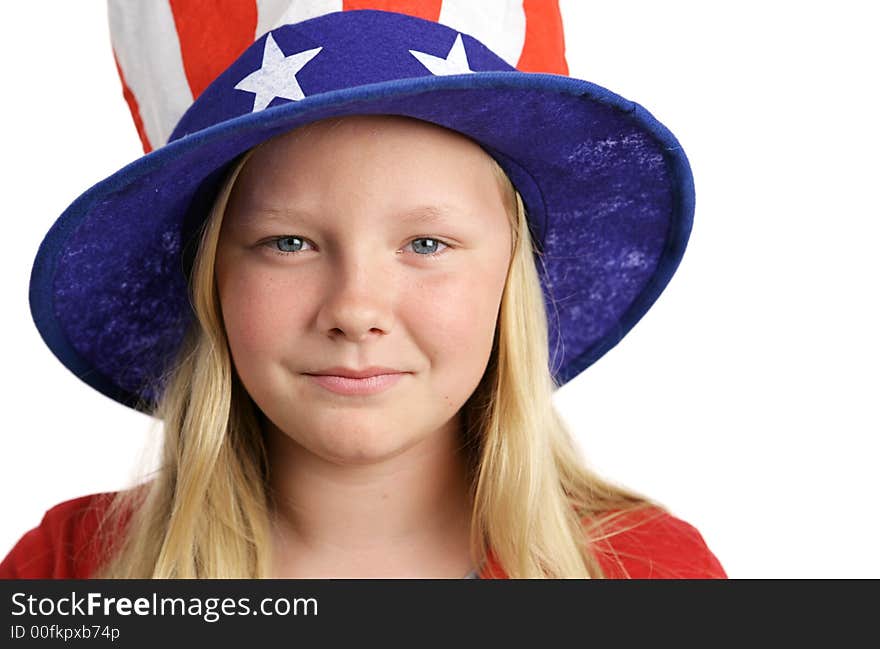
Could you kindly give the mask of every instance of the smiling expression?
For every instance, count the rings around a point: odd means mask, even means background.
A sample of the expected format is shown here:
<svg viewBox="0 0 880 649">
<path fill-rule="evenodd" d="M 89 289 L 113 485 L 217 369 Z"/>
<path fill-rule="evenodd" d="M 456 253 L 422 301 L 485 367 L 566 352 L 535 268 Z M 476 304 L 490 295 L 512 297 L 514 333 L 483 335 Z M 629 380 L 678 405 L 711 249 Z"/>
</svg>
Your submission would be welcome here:
<svg viewBox="0 0 880 649">
<path fill-rule="evenodd" d="M 270 427 L 322 458 L 341 463 L 368 463 L 399 453 L 427 438 L 458 426 L 456 415 L 480 382 L 490 357 L 500 304 L 510 260 L 511 231 L 505 187 L 498 180 L 491 159 L 478 145 L 460 134 L 414 119 L 391 116 L 356 116 L 320 122 L 278 137 L 260 146 L 245 164 L 232 191 L 220 233 L 215 270 L 223 319 L 235 370 Z M 378 365 L 402 373 L 391 378 L 362 381 L 309 376 L 333 368 L 359 369 Z"/>
</svg>

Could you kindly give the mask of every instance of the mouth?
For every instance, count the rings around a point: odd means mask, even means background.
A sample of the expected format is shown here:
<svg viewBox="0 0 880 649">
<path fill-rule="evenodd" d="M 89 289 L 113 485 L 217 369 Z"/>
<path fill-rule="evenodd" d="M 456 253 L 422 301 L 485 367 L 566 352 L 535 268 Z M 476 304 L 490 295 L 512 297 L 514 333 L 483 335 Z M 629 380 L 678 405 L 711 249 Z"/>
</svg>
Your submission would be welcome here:
<svg viewBox="0 0 880 649">
<path fill-rule="evenodd" d="M 348 396 L 367 396 L 382 393 L 398 383 L 407 373 L 396 372 L 395 373 L 381 374 L 360 378 L 356 378 L 326 374 L 321 375 L 313 374 L 306 374 L 313 383 L 333 393 Z"/>
</svg>

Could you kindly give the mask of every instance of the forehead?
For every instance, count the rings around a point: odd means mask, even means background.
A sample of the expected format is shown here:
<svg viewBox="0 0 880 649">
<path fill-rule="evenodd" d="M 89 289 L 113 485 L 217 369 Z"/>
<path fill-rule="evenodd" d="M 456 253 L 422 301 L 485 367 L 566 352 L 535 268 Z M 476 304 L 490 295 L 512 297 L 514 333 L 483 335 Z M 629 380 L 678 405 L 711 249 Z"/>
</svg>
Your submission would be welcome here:
<svg viewBox="0 0 880 649">
<path fill-rule="evenodd" d="M 386 208 L 407 213 L 410 217 L 427 221 L 440 219 L 468 207 L 486 208 L 503 202 L 503 186 L 493 160 L 477 143 L 454 131 L 407 117 L 379 115 L 367 116 L 357 115 L 317 122 L 267 141 L 252 152 L 239 177 L 234 191 L 235 201 L 241 205 L 265 207 L 270 211 L 294 211 L 307 212 L 311 209 L 323 209 L 332 204 L 348 207 L 356 203 L 383 204 Z"/>
</svg>

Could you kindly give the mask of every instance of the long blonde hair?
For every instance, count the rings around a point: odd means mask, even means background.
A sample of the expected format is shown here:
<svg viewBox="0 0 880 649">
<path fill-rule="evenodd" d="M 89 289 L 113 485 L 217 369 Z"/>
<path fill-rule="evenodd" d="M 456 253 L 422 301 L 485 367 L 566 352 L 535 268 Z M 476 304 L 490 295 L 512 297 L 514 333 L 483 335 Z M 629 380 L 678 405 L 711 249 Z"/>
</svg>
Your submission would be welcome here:
<svg viewBox="0 0 880 649">
<path fill-rule="evenodd" d="M 190 280 L 191 299 L 196 317 L 175 362 L 161 380 L 164 391 L 153 414 L 165 423 L 160 466 L 152 480 L 117 493 L 104 519 L 106 561 L 93 576 L 109 578 L 263 578 L 271 576 L 269 465 L 256 407 L 235 374 L 224 330 L 214 278 L 214 265 L 221 225 L 231 190 L 250 153 L 244 155 L 228 174 L 202 230 Z M 522 198 L 493 158 L 495 172 L 504 192 L 513 235 L 511 261 L 502 297 L 492 352 L 483 379 L 462 409 L 463 446 L 472 486 L 471 552 L 476 562 L 499 566 L 509 578 L 584 578 L 604 576 L 593 548 L 603 535 L 602 523 L 633 509 L 658 506 L 641 496 L 606 481 L 586 467 L 551 399 L 557 385 L 550 374 L 547 317 L 536 262 L 542 258 L 533 246 Z M 124 533 L 111 534 L 125 521 Z"/>
</svg>

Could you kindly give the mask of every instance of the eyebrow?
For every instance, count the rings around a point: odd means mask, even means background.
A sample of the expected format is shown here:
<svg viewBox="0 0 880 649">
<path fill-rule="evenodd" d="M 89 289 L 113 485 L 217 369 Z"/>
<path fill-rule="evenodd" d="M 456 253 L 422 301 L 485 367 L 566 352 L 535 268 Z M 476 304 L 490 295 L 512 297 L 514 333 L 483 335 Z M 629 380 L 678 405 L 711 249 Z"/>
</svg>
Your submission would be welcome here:
<svg viewBox="0 0 880 649">
<path fill-rule="evenodd" d="M 264 205 L 259 205 L 243 211 L 241 218 L 246 222 L 258 222 L 264 219 L 272 222 L 291 223 L 300 223 L 311 220 L 316 222 L 320 217 L 308 211 L 294 208 L 280 208 Z M 412 223 L 423 224 L 441 222 L 448 219 L 458 213 L 463 211 L 450 205 L 442 204 L 435 205 L 429 204 L 424 204 L 402 210 L 390 216 L 395 219 Z"/>
</svg>

